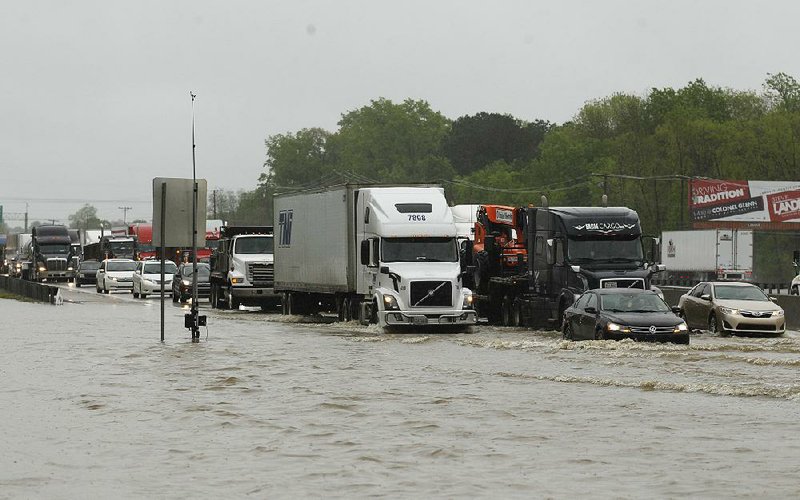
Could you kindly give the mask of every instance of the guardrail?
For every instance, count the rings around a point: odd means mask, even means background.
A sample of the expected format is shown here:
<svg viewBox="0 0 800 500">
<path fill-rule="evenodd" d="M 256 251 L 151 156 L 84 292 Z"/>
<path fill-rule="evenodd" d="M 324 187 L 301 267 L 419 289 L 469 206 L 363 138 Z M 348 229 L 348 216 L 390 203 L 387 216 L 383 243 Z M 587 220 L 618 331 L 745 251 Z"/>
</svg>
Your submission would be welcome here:
<svg viewBox="0 0 800 500">
<path fill-rule="evenodd" d="M 787 328 L 795 330 L 800 330 L 800 296 L 791 295 L 775 294 L 768 294 L 776 299 L 776 303 L 784 309 Z M 680 296 L 684 294 L 692 288 L 689 287 L 658 286 L 663 291 L 666 302 L 671 306 L 677 306 Z"/>
<path fill-rule="evenodd" d="M 57 287 L 51 285 L 43 284 L 6 276 L 0 276 L 0 288 L 4 289 L 14 294 L 30 298 L 42 302 L 47 302 L 55 304 L 58 291 Z"/>
</svg>

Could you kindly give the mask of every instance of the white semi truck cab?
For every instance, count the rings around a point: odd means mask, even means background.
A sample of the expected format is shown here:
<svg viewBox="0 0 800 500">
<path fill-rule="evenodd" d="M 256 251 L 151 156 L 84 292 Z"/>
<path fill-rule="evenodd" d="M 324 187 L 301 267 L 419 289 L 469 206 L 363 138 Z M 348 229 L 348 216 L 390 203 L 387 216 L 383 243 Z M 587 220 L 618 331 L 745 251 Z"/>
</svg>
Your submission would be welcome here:
<svg viewBox="0 0 800 500">
<path fill-rule="evenodd" d="M 363 232 L 361 240 L 361 267 L 359 286 L 366 297 L 372 297 L 372 301 L 365 304 L 380 326 L 417 325 L 473 325 L 478 318 L 472 306 L 472 291 L 463 286 L 456 227 L 451 210 L 440 188 L 399 188 L 369 188 L 360 190 L 357 213 L 363 215 Z"/>
</svg>

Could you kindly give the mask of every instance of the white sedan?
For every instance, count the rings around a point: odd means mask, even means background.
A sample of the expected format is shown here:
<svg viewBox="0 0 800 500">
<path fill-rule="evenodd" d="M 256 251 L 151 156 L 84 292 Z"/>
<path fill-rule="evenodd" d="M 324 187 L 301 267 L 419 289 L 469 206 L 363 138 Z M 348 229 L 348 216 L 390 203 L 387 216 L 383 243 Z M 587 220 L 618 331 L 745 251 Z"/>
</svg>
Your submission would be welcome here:
<svg viewBox="0 0 800 500">
<path fill-rule="evenodd" d="M 154 260 L 138 261 L 133 277 L 133 283 L 132 292 L 134 298 L 146 298 L 148 294 L 160 293 L 163 290 L 168 293 L 172 291 L 172 282 L 173 276 L 177 269 L 176 264 L 171 261 L 164 261 L 164 282 L 161 281 L 161 261 Z"/>
<path fill-rule="evenodd" d="M 136 262 L 130 259 L 107 259 L 102 261 L 100 267 L 96 273 L 96 287 L 97 293 L 108 293 L 112 290 L 125 289 L 132 289 L 132 280 L 133 274 L 136 268 Z"/>
</svg>

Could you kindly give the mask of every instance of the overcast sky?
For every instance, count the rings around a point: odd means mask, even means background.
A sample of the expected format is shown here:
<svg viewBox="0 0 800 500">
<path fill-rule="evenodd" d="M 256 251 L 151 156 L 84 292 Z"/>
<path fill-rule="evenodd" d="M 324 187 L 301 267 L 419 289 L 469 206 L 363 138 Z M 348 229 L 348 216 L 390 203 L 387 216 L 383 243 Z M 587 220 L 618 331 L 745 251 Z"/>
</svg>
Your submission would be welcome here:
<svg viewBox="0 0 800 500">
<path fill-rule="evenodd" d="M 622 91 L 643 94 L 651 87 L 679 87 L 700 76 L 713 85 L 760 91 L 767 73 L 786 72 L 800 79 L 799 33 L 800 1 L 595 0 L 577 1 L 302 0 L 204 1 L 54 1 L 4 0 L 0 9 L 0 202 L 8 213 L 23 212 L 28 201 L 31 219 L 65 218 L 87 202 L 97 207 L 102 218 L 122 219 L 121 206 L 132 206 L 127 219 L 151 218 L 151 183 L 153 177 L 191 177 L 191 89 L 196 93 L 197 171 L 211 189 L 253 189 L 263 169 L 265 137 L 315 126 L 333 131 L 342 113 L 367 105 L 372 98 L 422 99 L 451 119 L 481 111 L 507 113 L 524 120 L 543 119 L 559 123 L 571 119 L 585 101 Z"/>
</svg>

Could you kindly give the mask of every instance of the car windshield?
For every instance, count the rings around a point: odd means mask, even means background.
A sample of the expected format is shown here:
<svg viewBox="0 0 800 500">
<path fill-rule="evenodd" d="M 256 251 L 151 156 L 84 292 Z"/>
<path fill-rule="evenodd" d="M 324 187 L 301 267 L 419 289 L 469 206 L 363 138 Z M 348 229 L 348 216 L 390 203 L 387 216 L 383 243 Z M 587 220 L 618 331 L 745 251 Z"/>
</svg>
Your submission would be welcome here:
<svg viewBox="0 0 800 500">
<path fill-rule="evenodd" d="M 115 272 L 120 271 L 134 271 L 136 268 L 136 262 L 132 261 L 111 261 L 107 263 L 107 271 L 111 271 Z"/>
<path fill-rule="evenodd" d="M 643 261 L 643 254 L 641 242 L 638 238 L 628 240 L 612 239 L 605 240 L 603 239 L 569 239 L 567 251 L 569 261 L 573 263 L 588 262 L 634 262 L 638 263 Z"/>
<path fill-rule="evenodd" d="M 161 274 L 161 263 L 157 261 L 155 262 L 149 262 L 144 264 L 143 270 L 143 274 Z M 165 262 L 164 268 L 166 274 L 173 274 L 177 271 L 177 266 L 172 262 Z"/>
<path fill-rule="evenodd" d="M 203 277 L 210 276 L 210 269 L 208 265 L 204 265 L 198 264 L 197 268 L 198 272 L 198 277 Z M 188 265 L 183 267 L 181 271 L 182 276 L 187 277 L 192 277 L 192 266 Z"/>
<path fill-rule="evenodd" d="M 619 294 L 610 294 L 601 296 L 601 309 L 605 311 L 614 312 L 667 312 L 671 310 L 664 301 L 654 294 L 648 293 L 621 293 Z"/>
<path fill-rule="evenodd" d="M 412 237 L 410 238 L 382 238 L 381 253 L 383 262 L 414 262 L 418 261 L 441 262 L 458 262 L 457 246 L 454 238 L 446 237 Z"/>
<path fill-rule="evenodd" d="M 273 236 L 257 236 L 255 237 L 241 237 L 236 239 L 234 253 L 239 254 L 269 254 L 273 253 Z"/>
<path fill-rule="evenodd" d="M 715 291 L 716 299 L 731 300 L 769 301 L 769 299 L 762 290 L 754 286 L 741 286 L 717 285 L 714 287 Z"/>
<path fill-rule="evenodd" d="M 100 263 L 96 261 L 85 261 L 80 264 L 80 269 L 83 270 L 95 270 L 99 269 L 100 265 Z"/>
<path fill-rule="evenodd" d="M 48 255 L 62 255 L 66 256 L 69 252 L 71 247 L 70 245 L 62 244 L 41 244 L 38 246 L 41 254 Z"/>
</svg>

